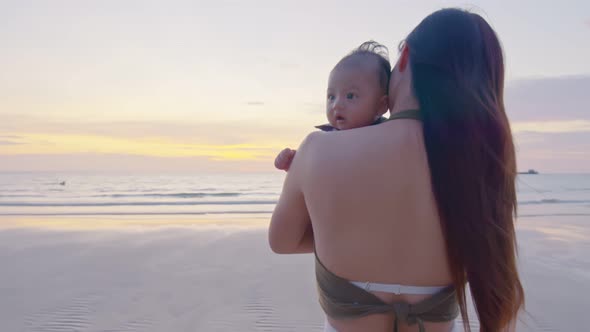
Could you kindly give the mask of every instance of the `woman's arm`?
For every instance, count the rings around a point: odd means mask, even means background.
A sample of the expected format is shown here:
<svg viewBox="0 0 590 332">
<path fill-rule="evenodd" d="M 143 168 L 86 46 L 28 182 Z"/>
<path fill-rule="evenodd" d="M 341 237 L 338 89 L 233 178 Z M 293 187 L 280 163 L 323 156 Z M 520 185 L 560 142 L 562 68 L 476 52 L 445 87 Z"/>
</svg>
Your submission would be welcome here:
<svg viewBox="0 0 590 332">
<path fill-rule="evenodd" d="M 306 159 L 309 151 L 310 138 L 313 134 L 305 139 L 297 151 L 285 180 L 281 195 L 273 213 L 269 228 L 269 243 L 272 250 L 276 253 L 282 254 L 303 253 L 310 253 L 314 251 L 314 240 L 310 217 L 306 206 L 302 189 L 303 181 L 306 171 Z"/>
</svg>

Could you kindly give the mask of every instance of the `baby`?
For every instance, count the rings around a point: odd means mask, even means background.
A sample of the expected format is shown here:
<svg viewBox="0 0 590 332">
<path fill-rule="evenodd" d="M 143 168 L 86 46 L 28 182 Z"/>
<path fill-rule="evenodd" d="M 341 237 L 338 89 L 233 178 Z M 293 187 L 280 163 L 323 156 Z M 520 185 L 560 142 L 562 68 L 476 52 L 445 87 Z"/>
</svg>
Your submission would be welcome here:
<svg viewBox="0 0 590 332">
<path fill-rule="evenodd" d="M 388 110 L 388 86 L 391 68 L 386 47 L 374 41 L 364 43 L 340 60 L 330 73 L 327 92 L 326 112 L 329 123 L 315 127 L 324 131 L 332 131 L 352 129 L 380 123 L 387 120 L 381 116 Z M 297 151 L 287 148 L 279 153 L 275 160 L 275 167 L 287 172 Z"/>
</svg>

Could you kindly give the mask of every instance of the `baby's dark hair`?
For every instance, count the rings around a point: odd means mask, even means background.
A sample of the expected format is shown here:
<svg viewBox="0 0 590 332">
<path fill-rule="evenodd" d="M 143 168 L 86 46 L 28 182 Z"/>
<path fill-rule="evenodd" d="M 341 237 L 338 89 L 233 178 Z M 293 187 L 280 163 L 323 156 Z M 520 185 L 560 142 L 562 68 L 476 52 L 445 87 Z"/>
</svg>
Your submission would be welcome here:
<svg viewBox="0 0 590 332">
<path fill-rule="evenodd" d="M 377 61 L 378 65 L 379 83 L 385 94 L 387 94 L 388 90 L 389 81 L 391 73 L 391 65 L 389 59 L 389 53 L 387 47 L 375 41 L 371 40 L 363 43 L 348 54 L 338 62 L 337 66 L 347 61 L 357 57 L 365 57 L 363 56 L 374 57 Z"/>
</svg>

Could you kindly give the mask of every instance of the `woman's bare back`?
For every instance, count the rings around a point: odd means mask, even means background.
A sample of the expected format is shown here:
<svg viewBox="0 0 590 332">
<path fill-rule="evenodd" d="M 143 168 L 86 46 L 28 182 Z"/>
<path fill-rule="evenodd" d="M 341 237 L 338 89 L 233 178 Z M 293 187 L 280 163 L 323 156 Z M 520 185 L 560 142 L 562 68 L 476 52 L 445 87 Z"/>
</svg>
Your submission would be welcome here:
<svg viewBox="0 0 590 332">
<path fill-rule="evenodd" d="M 399 284 L 417 286 L 444 286 L 452 283 L 443 236 L 431 187 L 427 159 L 422 138 L 421 124 L 414 120 L 396 120 L 375 126 L 333 133 L 319 133 L 311 135 L 308 139 L 305 159 L 301 166 L 305 168 L 301 186 L 313 227 L 316 252 L 323 264 L 334 273 L 349 280 Z M 393 327 L 393 315 L 373 315 L 359 319 L 338 321 L 330 319 L 331 324 L 341 332 L 354 331 L 385 331 Z M 426 296 L 374 293 L 387 302 L 398 300 L 417 302 Z M 425 324 L 428 331 L 448 331 L 452 323 Z M 400 326 L 401 331 L 413 331 L 416 327 Z"/>
</svg>

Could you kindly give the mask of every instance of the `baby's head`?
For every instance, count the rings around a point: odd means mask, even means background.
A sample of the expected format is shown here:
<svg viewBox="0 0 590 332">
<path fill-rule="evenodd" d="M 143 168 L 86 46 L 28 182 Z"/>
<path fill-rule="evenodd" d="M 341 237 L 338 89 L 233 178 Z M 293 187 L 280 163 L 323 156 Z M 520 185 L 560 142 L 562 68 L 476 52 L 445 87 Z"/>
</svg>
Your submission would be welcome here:
<svg viewBox="0 0 590 332">
<path fill-rule="evenodd" d="M 340 130 L 356 128 L 371 125 L 388 110 L 387 99 L 388 85 L 391 72 L 391 67 L 388 57 L 388 52 L 386 47 L 374 41 L 370 41 L 362 44 L 338 62 L 330 74 L 328 83 L 326 111 L 329 122 L 332 126 Z"/>
</svg>

